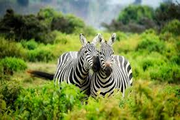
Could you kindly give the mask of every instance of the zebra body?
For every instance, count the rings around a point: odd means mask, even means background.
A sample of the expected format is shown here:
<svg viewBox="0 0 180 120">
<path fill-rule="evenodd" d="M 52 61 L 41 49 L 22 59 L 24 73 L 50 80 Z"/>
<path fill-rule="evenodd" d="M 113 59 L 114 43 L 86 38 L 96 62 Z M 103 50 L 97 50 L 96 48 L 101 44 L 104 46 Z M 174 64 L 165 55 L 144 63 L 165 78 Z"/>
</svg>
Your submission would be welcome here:
<svg viewBox="0 0 180 120">
<path fill-rule="evenodd" d="M 132 85 L 132 72 L 130 64 L 127 59 L 126 60 L 124 56 L 120 56 L 116 55 L 114 57 L 114 62 L 112 66 L 112 73 L 108 76 L 106 75 L 104 70 L 102 69 L 100 69 L 100 71 L 94 73 L 91 78 L 91 95 L 95 97 L 96 96 L 98 95 L 98 91 L 103 96 L 108 93 L 110 96 L 114 91 L 115 89 L 120 90 L 124 95 L 125 90 L 127 87 Z"/>
<path fill-rule="evenodd" d="M 91 84 L 90 91 L 92 96 L 94 97 L 98 95 L 98 93 L 99 93 L 104 96 L 105 95 L 108 93 L 110 96 L 114 91 L 115 89 L 119 90 L 123 93 L 123 97 L 124 95 L 125 90 L 127 87 L 132 85 L 132 72 L 130 64 L 126 58 L 122 56 L 116 55 L 115 56 L 111 45 L 114 41 L 115 37 L 114 33 L 108 42 L 102 42 L 101 47 L 101 49 L 99 55 L 100 66 L 100 70 L 96 72 L 94 72 L 91 78 Z"/>
<path fill-rule="evenodd" d="M 54 76 L 55 83 L 57 83 L 59 84 L 64 81 L 68 83 L 69 84 L 74 84 L 80 88 L 81 90 L 86 91 L 88 89 L 89 85 L 89 69 L 84 68 L 84 56 L 82 56 L 79 58 L 77 58 L 77 56 L 78 52 L 67 52 L 69 53 L 65 53 L 61 56 L 60 57 L 56 72 Z M 59 64 L 62 63 L 64 64 Z"/>
<path fill-rule="evenodd" d="M 69 84 L 73 84 L 77 86 L 83 91 L 85 91 L 88 95 L 90 83 L 89 77 L 90 78 L 89 70 L 93 67 L 93 64 L 96 60 L 98 55 L 95 46 L 98 40 L 99 36 L 99 35 L 96 36 L 91 43 L 87 42 L 84 36 L 81 33 L 80 38 L 80 39 L 83 45 L 79 52 L 68 52 L 61 55 L 58 60 L 58 63 L 56 71 L 54 77 L 55 84 L 59 84 L 64 81 L 68 83 Z"/>
</svg>

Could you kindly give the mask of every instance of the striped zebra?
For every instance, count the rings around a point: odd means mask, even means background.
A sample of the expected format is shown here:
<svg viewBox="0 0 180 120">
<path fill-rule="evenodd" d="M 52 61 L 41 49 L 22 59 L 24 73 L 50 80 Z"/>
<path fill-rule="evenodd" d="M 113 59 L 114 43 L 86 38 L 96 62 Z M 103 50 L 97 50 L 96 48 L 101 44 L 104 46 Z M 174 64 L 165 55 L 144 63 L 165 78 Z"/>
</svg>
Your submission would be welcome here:
<svg viewBox="0 0 180 120">
<path fill-rule="evenodd" d="M 90 76 L 89 71 L 92 67 L 93 71 L 96 71 L 97 67 L 93 65 L 95 64 L 98 59 L 98 53 L 95 47 L 99 39 L 99 34 L 95 37 L 91 43 L 89 41 L 88 43 L 86 39 L 81 33 L 80 35 L 80 39 L 82 44 L 82 48 L 77 52 L 67 52 L 63 54 L 59 57 L 56 71 L 54 76 L 54 80 L 55 84 L 59 84 L 64 81 L 68 83 L 69 84 L 73 84 L 77 86 L 83 91 L 88 94 L 89 90 L 90 83 L 89 76 Z"/>
<path fill-rule="evenodd" d="M 114 55 L 114 52 L 112 48 L 112 44 L 113 44 L 116 38 L 116 34 L 114 32 L 111 37 L 108 42 L 107 42 L 102 39 L 101 41 L 101 45 L 99 54 L 100 70 L 96 72 L 94 72 L 91 78 L 90 93 L 93 97 L 97 96 L 99 92 L 103 96 L 108 93 L 110 96 L 114 91 L 116 89 L 121 90 L 122 93 L 124 98 L 124 94 L 125 90 L 127 87 L 132 85 L 132 72 L 130 64 L 126 58 L 122 56 L 116 55 Z"/>
</svg>

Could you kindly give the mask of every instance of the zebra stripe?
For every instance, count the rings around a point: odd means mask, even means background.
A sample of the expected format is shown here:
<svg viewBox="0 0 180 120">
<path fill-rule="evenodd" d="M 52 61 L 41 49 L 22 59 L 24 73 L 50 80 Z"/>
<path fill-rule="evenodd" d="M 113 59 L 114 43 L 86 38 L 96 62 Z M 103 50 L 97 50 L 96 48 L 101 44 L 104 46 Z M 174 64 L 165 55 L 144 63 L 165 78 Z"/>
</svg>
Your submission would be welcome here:
<svg viewBox="0 0 180 120">
<path fill-rule="evenodd" d="M 97 43 L 99 38 L 99 34 L 95 37 L 91 43 L 86 41 L 85 37 L 81 34 L 80 36 L 80 40 L 81 40 L 83 46 L 82 47 L 78 52 L 68 52 L 63 54 L 59 57 L 56 71 L 54 77 L 54 82 L 59 84 L 64 81 L 68 83 L 69 84 L 73 84 L 79 87 L 81 90 L 86 92 L 86 94 L 89 90 L 90 83 L 89 76 L 90 76 L 89 71 L 92 67 L 93 66 L 93 62 L 95 62 L 98 57 L 97 51 L 95 47 L 96 43 Z"/>
<path fill-rule="evenodd" d="M 94 97 L 98 95 L 98 91 L 103 96 L 107 94 L 107 92 L 110 96 L 114 91 L 116 89 L 120 90 L 123 94 L 123 97 L 126 88 L 132 85 L 133 78 L 132 77 L 132 70 L 129 61 L 123 56 L 114 55 L 114 52 L 112 48 L 112 43 L 114 43 L 116 36 L 114 33 L 108 42 L 101 41 L 101 45 L 99 55 L 100 66 L 100 70 L 96 72 L 94 72 L 91 78 L 91 84 L 90 91 L 92 96 Z"/>
</svg>

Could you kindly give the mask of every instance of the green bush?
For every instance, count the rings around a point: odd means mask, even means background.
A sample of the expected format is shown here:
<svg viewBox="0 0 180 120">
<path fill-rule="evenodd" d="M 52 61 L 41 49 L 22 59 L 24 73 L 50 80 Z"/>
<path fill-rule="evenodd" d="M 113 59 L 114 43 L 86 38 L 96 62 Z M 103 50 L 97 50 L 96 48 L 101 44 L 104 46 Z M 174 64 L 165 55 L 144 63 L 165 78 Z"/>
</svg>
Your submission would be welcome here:
<svg viewBox="0 0 180 120">
<path fill-rule="evenodd" d="M 180 65 L 180 53 L 179 55 L 173 56 L 171 57 L 170 62 L 174 64 Z"/>
<path fill-rule="evenodd" d="M 12 76 L 13 72 L 24 70 L 27 68 L 27 65 L 22 59 L 10 57 L 7 57 L 3 59 L 0 61 L 1 66 L 2 64 L 3 69 L 3 73 L 6 74 L 11 74 Z"/>
<path fill-rule="evenodd" d="M 18 43 L 11 41 L 9 41 L 2 37 L 0 37 L 0 52 L 1 50 L 0 55 L 0 59 L 7 57 L 17 57 L 24 58 L 25 56 L 25 52 L 22 47 L 22 45 L 21 47 Z"/>
<path fill-rule="evenodd" d="M 144 58 L 141 62 L 141 66 L 144 71 L 148 70 L 150 68 L 154 69 L 165 64 L 165 61 L 161 58 L 151 57 L 148 57 Z"/>
<path fill-rule="evenodd" d="M 154 15 L 153 17 L 154 14 L 152 13 L 154 12 L 152 8 L 147 6 L 142 6 L 138 5 L 140 6 L 135 5 L 131 5 L 127 7 L 122 11 L 121 11 L 120 15 L 119 13 L 118 21 L 122 21 L 122 23 L 127 24 L 131 22 L 133 22 L 137 23 L 144 18 L 153 19 Z"/>
<path fill-rule="evenodd" d="M 177 119 L 179 116 L 179 95 L 178 91 L 179 89 L 178 85 L 164 85 L 166 84 L 157 85 L 153 82 L 141 81 L 137 81 L 132 87 L 127 89 L 125 93 L 125 97 L 122 99 L 122 93 L 115 91 L 113 95 L 109 97 L 107 96 L 103 97 L 98 95 L 96 98 L 89 97 L 87 100 L 85 96 L 80 90 L 80 89 L 72 85 L 63 82 L 60 86 L 54 86 L 54 82 L 49 82 L 40 87 L 30 88 L 26 89 L 22 89 L 18 84 L 11 84 L 10 82 L 7 84 L 1 84 L 0 89 L 0 106 L 2 106 L 0 110 L 0 118 L 27 119 L 63 119 L 67 120 L 72 119 L 81 119 L 86 120 L 93 119 L 98 119 L 102 120 L 107 119 L 125 119 L 129 120 L 136 119 Z"/>
<path fill-rule="evenodd" d="M 146 50 L 150 52 L 157 51 L 155 52 L 163 53 L 164 49 L 165 51 L 165 46 L 164 42 L 160 41 L 158 36 L 154 33 L 150 33 L 150 34 L 145 32 L 145 33 L 142 34 L 141 37 L 142 40 L 138 45 L 136 49 L 139 50 Z"/>
<path fill-rule="evenodd" d="M 4 112 L 7 112 L 8 108 L 13 109 L 11 110 L 15 110 L 15 102 L 18 97 L 18 94 L 19 96 L 21 89 L 22 91 L 22 87 L 18 84 L 20 83 L 16 81 L 8 81 L 2 82 L 1 80 L 0 85 L 0 102 L 2 99 L 2 103 L 4 104 L 3 108 L 4 106 Z M 0 113 L 2 112 L 0 109 Z"/>
<path fill-rule="evenodd" d="M 68 16 L 63 16 L 53 17 L 51 24 L 51 30 L 56 30 L 60 31 L 64 33 L 72 33 L 79 29 L 83 29 L 85 27 L 85 23 L 80 19 L 72 15 L 66 15 Z"/>
<path fill-rule="evenodd" d="M 152 84 L 145 82 L 139 81 L 141 82 L 136 83 L 133 87 L 127 90 L 124 98 L 120 97 L 123 95 L 121 93 L 117 93 L 115 92 L 114 96 L 108 97 L 102 98 L 104 97 L 98 97 L 94 99 L 90 97 L 87 101 L 87 105 L 82 105 L 81 108 L 76 107 L 65 116 L 65 119 L 69 120 L 70 119 L 77 119 L 90 120 L 88 119 L 94 120 L 98 119 L 102 120 L 107 119 L 125 119 L 129 120 L 144 119 L 172 119 L 170 118 L 178 119 L 178 112 L 180 108 L 178 107 L 179 103 L 179 99 L 174 95 L 175 91 L 175 89 L 171 90 L 172 91 L 165 92 L 165 90 L 170 88 L 163 87 L 159 88 L 155 88 Z"/>
<path fill-rule="evenodd" d="M 46 62 L 50 61 L 54 59 L 54 55 L 53 55 L 52 51 L 51 51 L 48 49 L 39 48 L 37 49 L 28 51 L 27 54 L 27 60 L 33 62 L 42 61 Z"/>
<path fill-rule="evenodd" d="M 81 90 L 73 85 L 71 85 L 64 83 L 61 84 L 60 88 L 59 90 L 59 86 L 57 86 L 55 87 L 53 83 L 47 83 L 49 84 L 45 85 L 41 88 L 30 89 L 24 90 L 21 93 L 18 97 L 15 103 L 16 109 L 16 111 L 14 115 L 16 119 L 62 119 L 64 116 L 64 114 L 73 109 L 73 106 L 79 106 L 83 103 L 80 102 L 84 99 L 84 95 L 79 91 Z"/>
<path fill-rule="evenodd" d="M 22 40 L 24 41 L 21 41 L 22 46 L 27 49 L 29 50 L 33 50 L 37 48 L 38 44 L 38 43 L 33 40 L 35 39 L 33 39 L 29 41 Z"/>
<path fill-rule="evenodd" d="M 168 32 L 173 34 L 177 36 L 178 35 L 180 35 L 180 21 L 175 19 L 175 20 L 170 21 L 169 23 L 165 25 L 161 31 L 163 33 Z"/>
<path fill-rule="evenodd" d="M 167 65 L 160 66 L 155 68 L 151 70 L 150 71 L 150 75 L 151 79 L 156 80 L 158 80 L 162 82 L 177 83 L 179 83 L 180 75 L 180 69 L 178 65 L 170 64 L 165 64 Z"/>
<path fill-rule="evenodd" d="M 43 24 L 37 17 L 37 16 L 32 14 L 30 15 L 21 15 L 15 14 L 13 10 L 12 9 L 8 9 L 6 12 L 6 13 L 2 19 L 0 21 L 0 32 L 4 34 L 7 38 L 11 39 L 13 38 L 17 41 L 19 41 L 23 39 L 27 40 L 34 39 L 37 41 L 43 42 L 47 42 L 45 41 L 48 35 L 49 31 L 47 25 Z"/>
</svg>

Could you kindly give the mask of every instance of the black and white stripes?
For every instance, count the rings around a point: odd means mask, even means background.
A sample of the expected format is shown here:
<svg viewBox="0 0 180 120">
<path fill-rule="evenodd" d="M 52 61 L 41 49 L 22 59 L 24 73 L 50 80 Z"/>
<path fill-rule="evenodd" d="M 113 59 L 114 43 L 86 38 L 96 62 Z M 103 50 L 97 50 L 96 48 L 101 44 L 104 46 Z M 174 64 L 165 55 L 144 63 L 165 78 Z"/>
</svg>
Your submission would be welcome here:
<svg viewBox="0 0 180 120">
<path fill-rule="evenodd" d="M 88 92 L 89 90 L 90 83 L 89 76 L 89 71 L 93 66 L 93 62 L 95 62 L 97 58 L 97 51 L 95 47 L 96 44 L 98 40 L 98 37 L 99 35 L 96 36 L 91 43 L 86 41 L 86 39 L 81 33 L 80 35 L 80 39 L 82 44 L 82 48 L 77 52 L 68 52 L 61 55 L 58 60 L 58 63 L 56 71 L 54 77 L 55 84 L 60 83 L 64 81 L 68 83 L 69 84 L 73 84 L 77 86 L 83 91 Z"/>
<path fill-rule="evenodd" d="M 127 59 L 126 59 L 122 56 L 114 55 L 114 52 L 112 48 L 112 44 L 113 44 L 116 38 L 116 34 L 113 34 L 109 40 L 108 42 L 107 42 L 102 39 L 101 41 L 101 45 L 99 55 L 100 66 L 100 70 L 96 72 L 94 72 L 91 78 L 91 82 L 90 89 L 91 95 L 95 97 L 99 93 L 104 96 L 105 95 L 108 93 L 109 95 L 113 93 L 115 89 L 121 90 L 122 94 L 123 92 L 123 97 L 126 88 L 132 85 L 132 72 L 130 64 Z"/>
<path fill-rule="evenodd" d="M 132 70 L 129 62 L 124 56 L 114 55 L 114 52 L 112 46 L 116 39 L 116 35 L 114 32 L 110 38 L 108 42 L 104 40 L 100 34 L 99 34 L 95 37 L 91 43 L 87 42 L 85 37 L 81 34 L 80 35 L 80 39 L 82 44 L 82 48 L 77 52 L 68 52 L 61 55 L 58 60 L 58 63 L 56 72 L 54 76 L 54 80 L 57 85 L 57 83 L 59 84 L 64 81 L 70 84 L 73 84 L 77 86 L 83 91 L 84 91 L 94 97 L 98 95 L 99 92 L 103 96 L 107 94 L 111 95 L 114 91 L 116 89 L 122 92 L 124 97 L 124 93 L 126 89 L 127 88 L 132 85 L 133 80 L 132 75 Z M 100 42 L 101 46 L 100 47 L 100 51 L 96 50 L 96 42 Z M 89 70 L 92 69 L 94 73 L 90 74 Z"/>
</svg>

